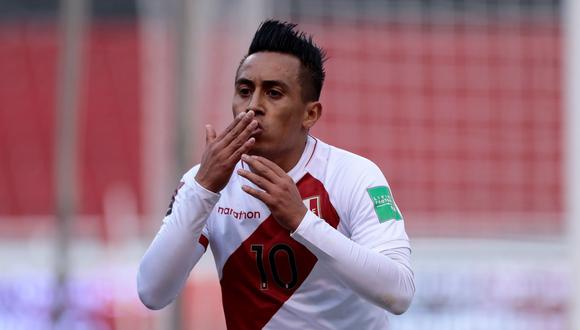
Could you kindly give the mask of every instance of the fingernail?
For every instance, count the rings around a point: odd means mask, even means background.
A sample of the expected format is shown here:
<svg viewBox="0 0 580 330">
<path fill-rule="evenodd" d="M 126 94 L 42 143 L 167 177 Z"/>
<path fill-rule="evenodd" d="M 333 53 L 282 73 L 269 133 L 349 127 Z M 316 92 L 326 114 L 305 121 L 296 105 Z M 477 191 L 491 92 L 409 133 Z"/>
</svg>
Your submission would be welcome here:
<svg viewBox="0 0 580 330">
<path fill-rule="evenodd" d="M 244 160 L 247 160 L 249 158 L 247 154 L 242 154 L 241 158 Z"/>
<path fill-rule="evenodd" d="M 237 117 L 238 118 L 243 118 L 243 117 L 245 113 L 243 112 L 242 112 L 238 114 Z"/>
<path fill-rule="evenodd" d="M 246 113 L 250 116 L 254 116 L 255 112 L 252 110 L 251 110 Z"/>
</svg>

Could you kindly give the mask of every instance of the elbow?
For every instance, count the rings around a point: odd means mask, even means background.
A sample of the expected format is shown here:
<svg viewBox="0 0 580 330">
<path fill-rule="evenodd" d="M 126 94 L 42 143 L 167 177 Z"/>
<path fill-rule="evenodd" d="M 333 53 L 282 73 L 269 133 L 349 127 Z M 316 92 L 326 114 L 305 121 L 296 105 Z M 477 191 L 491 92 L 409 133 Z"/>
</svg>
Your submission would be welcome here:
<svg viewBox="0 0 580 330">
<path fill-rule="evenodd" d="M 408 293 L 402 293 L 395 295 L 390 295 L 387 297 L 383 297 L 383 299 L 380 299 L 379 306 L 384 309 L 395 315 L 400 315 L 406 312 L 409 308 L 411 304 L 413 296 L 413 291 Z"/>
<path fill-rule="evenodd" d="M 412 302 L 414 296 L 415 290 L 414 280 L 411 275 L 400 287 L 401 289 L 396 292 L 392 292 L 388 295 L 384 295 L 381 300 L 381 304 L 383 308 L 395 315 L 400 315 L 406 312 L 409 308 Z"/>
<path fill-rule="evenodd" d="M 406 267 L 402 267 L 403 273 L 398 282 L 399 283 L 397 292 L 391 296 L 390 303 L 388 306 L 387 310 L 396 315 L 400 315 L 406 312 L 409 308 L 412 302 L 415 292 L 415 286 L 414 275 L 411 269 Z"/>
<path fill-rule="evenodd" d="M 160 302 L 155 300 L 152 294 L 149 293 L 145 291 L 139 290 L 138 292 L 139 298 L 145 307 L 146 307 L 151 310 L 159 310 L 165 307 L 167 304 L 160 303 Z"/>
<path fill-rule="evenodd" d="M 409 308 L 411 304 L 413 296 L 414 295 L 411 294 L 407 295 L 403 295 L 399 297 L 394 301 L 393 301 L 385 307 L 388 311 L 395 315 L 400 315 L 406 312 Z"/>
<path fill-rule="evenodd" d="M 151 310 L 159 310 L 163 308 L 168 305 L 171 301 L 166 302 L 159 299 L 159 295 L 155 293 L 156 290 L 149 285 L 144 284 L 138 273 L 137 280 L 137 290 L 140 301 L 142 302 L 144 306 Z"/>
</svg>

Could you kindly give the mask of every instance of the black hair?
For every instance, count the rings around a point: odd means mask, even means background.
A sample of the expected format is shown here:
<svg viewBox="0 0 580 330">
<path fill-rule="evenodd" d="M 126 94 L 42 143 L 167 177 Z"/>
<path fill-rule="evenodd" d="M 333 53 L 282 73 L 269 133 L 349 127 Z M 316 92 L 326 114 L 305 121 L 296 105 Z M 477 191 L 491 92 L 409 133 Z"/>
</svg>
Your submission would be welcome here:
<svg viewBox="0 0 580 330">
<path fill-rule="evenodd" d="M 243 58 L 241 64 L 249 56 L 255 53 L 262 52 L 277 52 L 292 55 L 299 59 L 302 65 L 302 69 L 300 75 L 300 79 L 303 87 L 302 92 L 303 99 L 307 101 L 315 101 L 319 100 L 325 76 L 325 70 L 323 65 L 327 58 L 325 51 L 314 43 L 311 36 L 307 35 L 303 32 L 295 30 L 296 24 L 271 19 L 262 22 L 255 34 L 248 51 L 247 55 Z"/>
</svg>

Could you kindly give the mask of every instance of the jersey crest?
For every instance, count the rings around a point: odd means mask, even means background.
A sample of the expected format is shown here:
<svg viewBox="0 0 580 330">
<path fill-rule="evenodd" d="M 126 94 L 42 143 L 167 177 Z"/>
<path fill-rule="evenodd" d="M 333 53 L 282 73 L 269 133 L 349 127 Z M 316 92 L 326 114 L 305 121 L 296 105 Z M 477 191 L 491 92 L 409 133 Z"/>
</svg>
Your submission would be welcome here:
<svg viewBox="0 0 580 330">
<path fill-rule="evenodd" d="M 322 216 L 320 212 L 321 205 L 320 200 L 320 196 L 314 196 L 302 200 L 307 209 L 313 213 L 320 218 L 322 218 Z"/>
</svg>

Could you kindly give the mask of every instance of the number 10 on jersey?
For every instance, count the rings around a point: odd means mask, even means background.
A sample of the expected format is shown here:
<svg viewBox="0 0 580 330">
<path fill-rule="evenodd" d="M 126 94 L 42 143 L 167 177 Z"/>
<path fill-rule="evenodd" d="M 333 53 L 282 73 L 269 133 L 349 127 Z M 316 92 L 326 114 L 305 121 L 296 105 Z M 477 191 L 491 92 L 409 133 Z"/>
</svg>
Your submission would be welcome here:
<svg viewBox="0 0 580 330">
<path fill-rule="evenodd" d="M 298 281 L 298 274 L 294 252 L 291 247 L 285 244 L 277 244 L 271 247 L 269 251 L 265 251 L 264 244 L 251 244 L 251 251 L 255 254 L 257 267 L 260 275 L 260 288 L 266 291 L 269 287 L 269 283 L 268 279 L 271 277 L 274 281 L 275 284 L 281 288 L 290 290 L 294 288 Z M 277 263 L 276 258 L 279 253 L 283 253 L 286 257 L 289 266 L 290 272 L 289 280 L 285 281 L 280 274 L 279 268 Z M 271 276 L 268 276 L 266 267 L 265 266 L 266 256 L 270 266 L 269 268 Z"/>
</svg>

